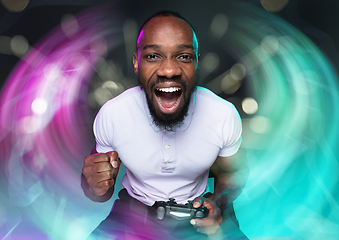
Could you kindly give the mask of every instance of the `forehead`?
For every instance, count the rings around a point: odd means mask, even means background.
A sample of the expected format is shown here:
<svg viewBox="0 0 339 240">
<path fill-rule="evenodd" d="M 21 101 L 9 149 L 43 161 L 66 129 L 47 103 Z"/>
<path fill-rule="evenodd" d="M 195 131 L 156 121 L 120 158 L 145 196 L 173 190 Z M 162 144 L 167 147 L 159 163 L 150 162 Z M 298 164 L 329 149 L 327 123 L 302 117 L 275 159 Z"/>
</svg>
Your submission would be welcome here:
<svg viewBox="0 0 339 240">
<path fill-rule="evenodd" d="M 142 30 L 138 39 L 137 45 L 139 50 L 143 48 L 146 45 L 162 45 L 160 46 L 166 45 L 166 46 L 183 44 L 192 45 L 197 48 L 196 38 L 193 34 L 192 29 L 188 23 L 177 17 L 170 16 L 166 17 L 157 17 L 153 18 L 147 22 Z"/>
</svg>

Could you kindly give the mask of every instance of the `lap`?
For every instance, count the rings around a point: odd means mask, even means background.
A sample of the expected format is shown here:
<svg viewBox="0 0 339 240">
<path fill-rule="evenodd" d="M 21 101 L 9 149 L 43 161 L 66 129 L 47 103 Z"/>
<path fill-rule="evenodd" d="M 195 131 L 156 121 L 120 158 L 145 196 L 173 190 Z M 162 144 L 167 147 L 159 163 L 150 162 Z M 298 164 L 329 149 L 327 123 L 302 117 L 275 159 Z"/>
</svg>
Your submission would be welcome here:
<svg viewBox="0 0 339 240">
<path fill-rule="evenodd" d="M 171 240 L 176 239 L 229 239 L 247 239 L 237 225 L 237 221 L 226 215 L 230 215 L 226 210 L 224 213 L 224 220 L 219 230 L 216 234 L 207 236 L 207 235 L 197 232 L 191 224 L 187 221 L 181 221 L 169 218 L 165 218 L 160 221 L 157 217 L 155 208 L 149 207 L 129 196 L 126 190 L 124 189 L 119 192 L 119 198 L 115 201 L 111 212 L 107 218 L 99 224 L 99 225 L 88 238 L 88 240 L 115 239 L 165 239 Z"/>
</svg>

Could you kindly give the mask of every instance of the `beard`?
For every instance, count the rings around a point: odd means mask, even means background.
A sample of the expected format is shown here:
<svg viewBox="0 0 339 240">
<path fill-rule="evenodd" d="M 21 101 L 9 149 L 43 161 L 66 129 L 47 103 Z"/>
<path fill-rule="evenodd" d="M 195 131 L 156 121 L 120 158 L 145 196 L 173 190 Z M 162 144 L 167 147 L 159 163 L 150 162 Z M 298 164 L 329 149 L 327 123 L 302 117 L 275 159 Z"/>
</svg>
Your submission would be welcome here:
<svg viewBox="0 0 339 240">
<path fill-rule="evenodd" d="M 169 127 L 172 129 L 179 127 L 183 124 L 184 120 L 188 114 L 189 107 L 190 103 L 193 93 L 197 88 L 197 80 L 194 86 L 187 90 L 187 84 L 179 78 L 177 79 L 173 78 L 169 79 L 165 78 L 158 78 L 149 88 L 150 94 L 148 94 L 145 88 L 141 83 L 140 79 L 138 77 L 138 82 L 141 89 L 144 90 L 149 110 L 153 120 L 153 123 L 161 129 L 164 129 L 165 127 Z M 183 97 L 182 101 L 184 101 L 184 105 L 173 114 L 162 114 L 158 112 L 154 105 L 156 105 L 153 92 L 153 87 L 157 84 L 161 82 L 167 82 L 165 81 L 177 82 L 182 85 Z"/>
</svg>

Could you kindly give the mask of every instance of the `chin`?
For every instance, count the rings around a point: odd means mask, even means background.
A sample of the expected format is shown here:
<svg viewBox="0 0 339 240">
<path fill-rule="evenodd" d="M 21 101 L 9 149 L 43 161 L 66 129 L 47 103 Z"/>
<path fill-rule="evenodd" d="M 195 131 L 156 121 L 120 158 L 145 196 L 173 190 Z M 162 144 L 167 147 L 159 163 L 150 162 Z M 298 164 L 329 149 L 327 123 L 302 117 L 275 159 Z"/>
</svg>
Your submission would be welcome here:
<svg viewBox="0 0 339 240">
<path fill-rule="evenodd" d="M 183 106 L 178 107 L 175 112 L 171 113 L 166 113 L 162 112 L 159 108 L 158 103 L 157 104 L 153 98 L 153 103 L 149 103 L 148 97 L 147 99 L 150 112 L 153 119 L 153 122 L 160 128 L 164 128 L 168 126 L 172 128 L 178 127 L 182 124 L 184 120 L 187 115 L 190 101 L 190 97 L 184 102 Z"/>
</svg>

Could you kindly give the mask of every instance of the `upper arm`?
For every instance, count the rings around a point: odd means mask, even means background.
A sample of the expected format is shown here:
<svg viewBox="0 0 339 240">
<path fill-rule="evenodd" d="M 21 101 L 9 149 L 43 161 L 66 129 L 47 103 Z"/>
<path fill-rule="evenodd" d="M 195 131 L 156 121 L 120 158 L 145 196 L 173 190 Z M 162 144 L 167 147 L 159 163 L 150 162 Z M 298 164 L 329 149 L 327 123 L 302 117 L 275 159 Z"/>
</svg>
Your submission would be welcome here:
<svg viewBox="0 0 339 240">
<path fill-rule="evenodd" d="M 110 118 L 110 113 L 114 111 L 109 108 L 109 104 L 106 104 L 102 106 L 102 107 L 99 111 L 94 121 L 93 126 L 93 131 L 95 138 L 96 144 L 95 149 L 95 153 L 100 152 L 106 152 L 113 151 L 112 140 L 114 132 L 113 123 L 111 116 Z"/>
<path fill-rule="evenodd" d="M 211 168 L 210 171 L 214 176 L 214 194 L 209 198 L 216 202 L 221 210 L 226 204 L 234 201 L 241 193 L 246 183 L 249 174 L 249 170 L 246 163 L 245 154 L 242 149 L 235 154 L 229 157 L 224 157 L 218 156 Z"/>
<path fill-rule="evenodd" d="M 236 154 L 240 155 L 237 152 L 241 145 L 242 141 L 242 123 L 241 118 L 238 112 L 232 104 L 230 108 L 228 105 L 228 113 L 226 117 L 225 118 L 221 131 L 222 140 L 223 142 L 219 154 L 220 157 L 231 156 Z"/>
<path fill-rule="evenodd" d="M 248 168 L 246 160 L 246 155 L 243 149 L 239 149 L 237 153 L 233 155 L 228 157 L 224 157 L 218 156 L 213 165 L 211 166 L 210 171 L 210 177 L 214 177 L 216 181 L 219 177 L 225 177 L 234 179 L 232 178 L 237 178 L 241 177 L 243 179 L 237 179 L 237 181 L 243 182 L 244 179 L 246 183 L 248 172 Z"/>
<path fill-rule="evenodd" d="M 225 172 L 234 172 L 240 170 L 245 167 L 247 166 L 246 161 L 245 153 L 243 149 L 239 149 L 234 155 L 226 157 L 218 156 L 214 164 L 216 164 L 220 169 L 220 171 Z"/>
</svg>

